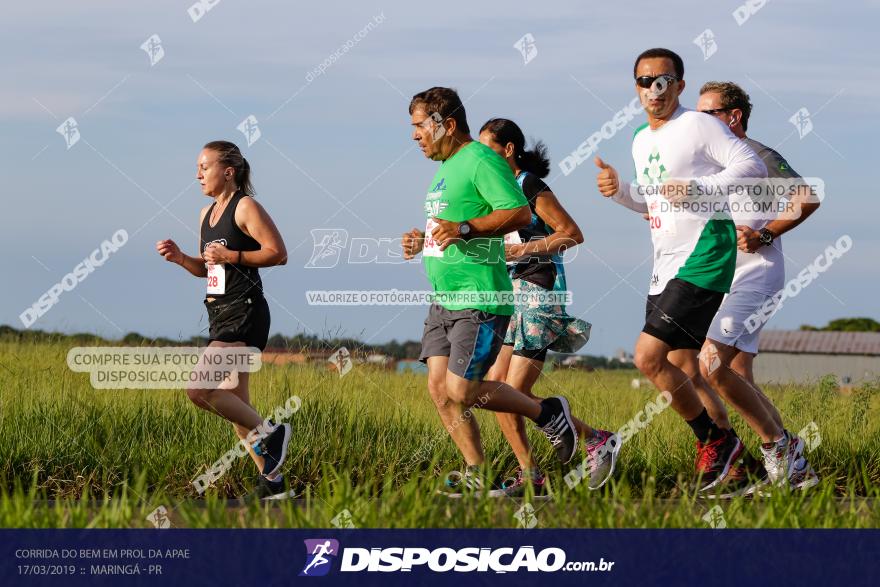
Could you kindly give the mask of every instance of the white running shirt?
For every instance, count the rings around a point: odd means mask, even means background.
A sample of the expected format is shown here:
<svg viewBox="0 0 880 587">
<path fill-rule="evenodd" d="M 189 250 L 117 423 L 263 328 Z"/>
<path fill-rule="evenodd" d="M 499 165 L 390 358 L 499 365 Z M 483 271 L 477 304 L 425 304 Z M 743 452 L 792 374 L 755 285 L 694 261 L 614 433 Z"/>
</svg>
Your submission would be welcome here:
<svg viewBox="0 0 880 587">
<path fill-rule="evenodd" d="M 726 195 L 728 186 L 739 178 L 766 177 L 765 165 L 749 145 L 737 138 L 721 121 L 710 115 L 679 107 L 670 119 L 658 129 L 652 131 L 647 123 L 637 129 L 633 139 L 632 153 L 640 196 L 633 199 L 629 186 L 622 183 L 620 191 L 612 199 L 638 212 L 649 213 L 654 256 L 650 295 L 661 293 L 670 279 L 678 278 L 708 290 L 728 292 L 732 281 L 736 263 L 736 239 L 734 226 L 729 213 L 719 214 L 716 207 L 673 208 L 656 187 L 672 178 L 691 179 L 704 192 L 722 190 Z"/>
<path fill-rule="evenodd" d="M 738 251 L 735 274 L 731 289 L 746 290 L 772 295 L 784 288 L 785 282 L 784 257 L 781 237 L 776 237 L 770 246 L 762 246 L 753 253 Z M 747 138 L 743 140 L 755 151 L 765 164 L 768 178 L 797 178 L 802 177 L 790 167 L 785 159 L 774 150 L 753 139 Z M 738 210 L 745 210 L 744 204 L 748 203 L 749 197 L 745 195 L 731 195 L 731 201 L 738 200 L 741 205 L 733 208 L 732 216 L 736 225 L 746 225 L 755 230 L 760 230 L 770 223 L 770 219 L 756 218 L 754 214 L 743 214 Z"/>
</svg>

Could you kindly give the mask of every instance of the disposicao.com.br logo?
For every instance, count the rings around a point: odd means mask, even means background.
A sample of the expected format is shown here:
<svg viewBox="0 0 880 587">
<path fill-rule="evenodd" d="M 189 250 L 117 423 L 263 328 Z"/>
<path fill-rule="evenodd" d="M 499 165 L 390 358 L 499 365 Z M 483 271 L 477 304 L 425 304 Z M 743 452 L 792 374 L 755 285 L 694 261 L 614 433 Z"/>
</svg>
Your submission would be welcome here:
<svg viewBox="0 0 880 587">
<path fill-rule="evenodd" d="M 445 547 L 431 549 L 418 547 L 396 547 L 374 548 L 350 547 L 343 549 L 339 572 L 411 572 L 414 567 L 424 567 L 433 572 L 484 572 L 505 573 L 522 571 L 539 572 L 574 571 L 611 571 L 615 562 L 602 560 L 598 561 L 566 561 L 566 552 L 560 548 L 551 547 L 536 551 L 533 546 L 522 546 L 517 548 L 507 547 L 496 548 L 480 547 L 467 547 L 458 549 Z M 305 567 L 299 576 L 314 576 L 325 575 L 330 570 L 331 558 L 339 553 L 338 541 L 329 539 L 306 539 L 307 558 Z"/>
</svg>

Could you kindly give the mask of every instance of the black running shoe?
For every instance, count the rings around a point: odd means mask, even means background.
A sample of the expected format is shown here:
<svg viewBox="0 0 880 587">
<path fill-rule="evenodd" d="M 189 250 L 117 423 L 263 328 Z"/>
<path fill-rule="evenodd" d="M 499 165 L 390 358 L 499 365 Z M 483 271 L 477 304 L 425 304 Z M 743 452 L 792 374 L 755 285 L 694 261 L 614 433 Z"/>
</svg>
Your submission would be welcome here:
<svg viewBox="0 0 880 587">
<path fill-rule="evenodd" d="M 283 423 L 277 427 L 265 437 L 254 444 L 253 448 L 256 454 L 264 458 L 264 464 L 262 472 L 263 476 L 271 476 L 279 470 L 286 459 L 288 446 L 291 435 L 291 428 L 289 424 Z"/>
<path fill-rule="evenodd" d="M 578 449 L 578 436 L 571 416 L 568 402 L 564 397 L 554 396 L 541 401 L 542 406 L 547 406 L 551 413 L 551 419 L 547 424 L 539 428 L 545 435 L 556 450 L 558 459 L 562 464 L 566 464 L 572 460 Z"/>
<path fill-rule="evenodd" d="M 711 490 L 724 480 L 733 464 L 738 460 L 743 451 L 743 446 L 739 438 L 730 432 L 722 430 L 722 434 L 718 438 L 704 444 L 698 441 L 698 451 L 696 467 L 698 491 L 702 492 Z"/>
<path fill-rule="evenodd" d="M 732 465 L 724 479 L 711 490 L 703 492 L 707 499 L 731 499 L 735 497 L 752 495 L 759 487 L 768 483 L 767 472 L 762 462 L 754 458 L 748 450 L 744 448 L 742 454 L 742 458 Z"/>
<path fill-rule="evenodd" d="M 274 480 L 270 480 L 260 474 L 257 487 L 247 496 L 247 501 L 266 501 L 286 499 L 290 497 L 289 487 L 285 477 L 280 476 Z"/>
</svg>

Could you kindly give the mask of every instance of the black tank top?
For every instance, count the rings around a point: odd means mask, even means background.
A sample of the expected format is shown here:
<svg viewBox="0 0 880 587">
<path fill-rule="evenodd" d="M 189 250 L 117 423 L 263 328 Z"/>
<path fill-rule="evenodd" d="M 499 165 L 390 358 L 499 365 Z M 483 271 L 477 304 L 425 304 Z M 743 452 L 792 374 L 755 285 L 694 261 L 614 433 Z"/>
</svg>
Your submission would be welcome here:
<svg viewBox="0 0 880 587">
<path fill-rule="evenodd" d="M 237 225 L 235 221 L 235 210 L 240 200 L 246 195 L 240 191 L 233 195 L 214 227 L 210 226 L 211 214 L 216 205 L 216 200 L 205 214 L 200 231 L 200 248 L 203 254 L 208 244 L 218 242 L 232 251 L 255 251 L 261 248 L 257 241 L 243 232 Z M 225 286 L 222 293 L 216 290 L 212 293 L 209 274 L 209 288 L 206 296 L 231 301 L 238 299 L 244 299 L 251 296 L 262 296 L 262 285 L 260 276 L 257 268 L 231 263 L 224 263 L 224 280 Z M 234 258 L 238 258 L 237 253 Z"/>
</svg>

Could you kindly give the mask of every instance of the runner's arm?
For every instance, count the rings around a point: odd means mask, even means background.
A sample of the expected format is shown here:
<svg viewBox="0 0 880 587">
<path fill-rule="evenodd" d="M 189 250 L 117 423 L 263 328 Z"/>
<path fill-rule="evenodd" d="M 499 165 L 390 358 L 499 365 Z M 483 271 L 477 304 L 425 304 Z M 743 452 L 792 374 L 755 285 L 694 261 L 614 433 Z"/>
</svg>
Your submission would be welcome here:
<svg viewBox="0 0 880 587">
<path fill-rule="evenodd" d="M 637 201 L 632 198 L 630 186 L 629 184 L 621 184 L 617 193 L 610 197 L 613 201 L 637 213 L 644 214 L 648 213 L 647 203 L 644 201 Z"/>
<path fill-rule="evenodd" d="M 794 209 L 795 218 L 778 218 L 769 223 L 766 227 L 769 230 L 777 237 L 791 230 L 803 222 L 819 208 L 820 204 L 818 200 L 812 193 L 809 186 L 804 185 L 799 187 L 798 191 L 792 198 L 790 202 Z"/>
<path fill-rule="evenodd" d="M 703 189 L 703 193 L 712 193 L 716 190 L 722 190 L 726 199 L 728 186 L 735 184 L 738 180 L 748 178 L 767 178 L 767 168 L 761 159 L 746 142 L 733 135 L 721 121 L 711 116 L 700 116 L 695 118 L 697 127 L 694 131 L 704 138 L 707 155 L 723 169 L 715 174 L 699 177 L 692 179 Z"/>
<path fill-rule="evenodd" d="M 235 221 L 242 230 L 257 241 L 261 248 L 255 251 L 231 251 L 228 257 L 227 262 L 254 267 L 268 267 L 287 264 L 287 253 L 283 238 L 269 215 L 261 205 L 252 198 L 245 197 L 240 200 L 235 212 Z"/>
<path fill-rule="evenodd" d="M 797 186 L 796 191 L 789 201 L 791 212 L 787 212 L 771 222 L 765 227 L 773 233 L 774 237 L 778 237 L 799 225 L 819 208 L 821 200 L 808 184 L 802 183 Z M 793 170 L 786 160 L 774 150 L 768 149 L 759 153 L 768 168 L 768 173 L 773 167 L 774 175 L 780 175 L 793 179 L 801 178 L 800 174 Z"/>
<path fill-rule="evenodd" d="M 501 236 L 528 225 L 531 221 L 531 212 L 528 204 L 520 207 L 505 209 L 497 209 L 484 216 L 468 220 L 467 223 L 470 227 L 470 231 L 466 239 Z M 462 240 L 460 229 L 463 223 L 434 217 L 433 219 L 436 224 L 431 233 L 432 237 L 440 244 L 440 251 L 444 250 L 451 245 Z"/>
<path fill-rule="evenodd" d="M 791 230 L 803 222 L 819 208 L 820 203 L 811 192 L 809 186 L 803 185 L 791 199 L 792 212 L 787 212 L 783 218 L 778 218 L 767 224 L 764 228 L 772 233 L 773 237 L 777 238 Z M 736 227 L 739 234 L 738 244 L 741 249 L 747 252 L 752 253 L 764 246 L 760 239 L 760 232 L 746 225 L 740 225 Z"/>
<path fill-rule="evenodd" d="M 485 237 L 502 236 L 512 231 L 517 230 L 526 226 L 531 222 L 531 212 L 528 204 L 520 207 L 509 209 L 501 209 L 495 210 L 485 216 L 469 220 L 468 223 L 471 227 L 471 236 L 468 238 L 479 237 Z"/>
<path fill-rule="evenodd" d="M 518 252 L 518 256 L 555 254 L 583 243 L 584 239 L 581 231 L 577 224 L 560 203 L 552 191 L 547 190 L 539 193 L 535 200 L 535 210 L 537 214 L 554 232 L 546 237 L 529 241 L 513 247 L 521 247 Z"/>
</svg>

